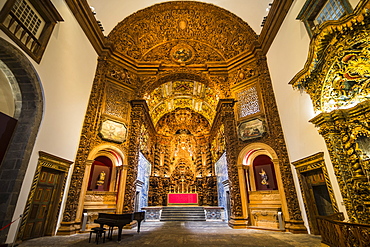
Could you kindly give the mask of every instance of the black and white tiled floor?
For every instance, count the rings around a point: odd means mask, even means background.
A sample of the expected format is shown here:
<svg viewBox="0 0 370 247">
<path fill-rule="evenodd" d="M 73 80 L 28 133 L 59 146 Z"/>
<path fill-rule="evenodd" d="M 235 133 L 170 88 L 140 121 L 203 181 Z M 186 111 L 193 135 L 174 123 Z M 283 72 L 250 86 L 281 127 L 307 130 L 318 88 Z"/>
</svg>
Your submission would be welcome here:
<svg viewBox="0 0 370 247">
<path fill-rule="evenodd" d="M 231 229 L 226 223 L 220 222 L 188 222 L 142 222 L 141 230 L 138 234 L 136 227 L 132 229 L 124 229 L 122 233 L 122 240 L 119 244 L 117 241 L 117 231 L 114 231 L 113 240 L 104 242 L 100 241 L 98 245 L 105 246 L 161 246 L 166 247 L 187 246 L 191 247 L 210 246 L 244 246 L 263 247 L 267 246 L 276 247 L 288 247 L 292 246 L 305 247 L 320 247 L 321 237 L 307 234 L 295 234 L 284 232 L 279 232 L 248 229 Z M 44 237 L 25 241 L 18 245 L 19 247 L 28 246 L 46 247 L 53 246 L 73 246 L 77 247 L 84 246 L 95 246 L 94 239 L 88 244 L 89 233 L 83 233 L 70 236 L 62 236 Z"/>
</svg>

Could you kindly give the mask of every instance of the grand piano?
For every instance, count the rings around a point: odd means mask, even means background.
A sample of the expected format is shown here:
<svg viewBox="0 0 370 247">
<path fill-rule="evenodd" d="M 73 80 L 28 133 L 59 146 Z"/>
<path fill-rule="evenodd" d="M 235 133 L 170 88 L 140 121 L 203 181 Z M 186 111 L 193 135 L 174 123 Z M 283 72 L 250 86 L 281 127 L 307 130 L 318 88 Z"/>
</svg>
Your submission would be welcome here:
<svg viewBox="0 0 370 247">
<path fill-rule="evenodd" d="M 99 223 L 101 228 L 105 225 L 109 226 L 110 228 L 117 227 L 118 227 L 118 240 L 116 241 L 121 241 L 122 232 L 122 228 L 126 225 L 130 223 L 134 220 L 137 220 L 138 224 L 138 227 L 137 232 L 140 232 L 140 228 L 141 222 L 145 217 L 145 212 L 136 212 L 132 213 L 123 214 L 103 213 L 99 213 L 98 218 L 99 219 L 94 220 L 94 223 Z M 109 237 L 111 238 L 111 234 Z"/>
</svg>

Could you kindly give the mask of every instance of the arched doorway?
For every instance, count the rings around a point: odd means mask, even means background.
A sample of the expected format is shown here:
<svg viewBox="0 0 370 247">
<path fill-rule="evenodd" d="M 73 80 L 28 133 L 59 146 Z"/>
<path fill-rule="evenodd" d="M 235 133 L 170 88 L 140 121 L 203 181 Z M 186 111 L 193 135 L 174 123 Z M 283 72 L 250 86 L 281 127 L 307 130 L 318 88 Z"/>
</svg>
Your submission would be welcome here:
<svg viewBox="0 0 370 247">
<path fill-rule="evenodd" d="M 6 185 L 7 190 L 2 192 L 0 205 L 2 209 L 0 215 L 0 225 L 5 225 L 11 222 L 16 205 L 16 201 L 12 199 L 18 197 L 23 179 L 27 168 L 31 153 L 29 150 L 32 150 L 42 117 L 43 101 L 41 84 L 37 75 L 32 65 L 25 55 L 12 45 L 0 37 L 0 70 L 6 75 L 1 79 L 8 81 L 11 94 L 7 97 L 13 97 L 14 106 L 7 114 L 6 121 L 17 122 L 13 132 L 12 137 L 7 146 L 7 150 L 12 150 L 11 154 L 5 152 L 0 166 L 1 184 Z M 8 229 L 4 229 L 0 234 L 0 242 L 4 242 Z M 4 125 L 10 127 L 12 126 Z"/>
</svg>

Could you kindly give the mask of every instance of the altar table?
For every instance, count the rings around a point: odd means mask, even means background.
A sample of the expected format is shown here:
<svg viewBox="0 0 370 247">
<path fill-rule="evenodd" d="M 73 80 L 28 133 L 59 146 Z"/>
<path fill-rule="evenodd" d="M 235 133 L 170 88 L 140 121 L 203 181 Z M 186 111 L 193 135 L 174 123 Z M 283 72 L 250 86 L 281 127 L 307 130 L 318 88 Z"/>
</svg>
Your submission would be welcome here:
<svg viewBox="0 0 370 247">
<path fill-rule="evenodd" d="M 169 193 L 168 196 L 168 205 L 198 205 L 198 194 L 196 193 Z"/>
</svg>

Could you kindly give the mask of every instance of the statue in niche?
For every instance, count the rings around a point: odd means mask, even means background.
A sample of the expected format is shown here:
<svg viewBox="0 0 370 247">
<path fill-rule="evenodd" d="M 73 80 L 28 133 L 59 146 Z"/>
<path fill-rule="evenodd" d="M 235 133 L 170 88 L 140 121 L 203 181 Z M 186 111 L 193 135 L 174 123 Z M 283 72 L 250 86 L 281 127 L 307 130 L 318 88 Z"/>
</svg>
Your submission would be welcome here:
<svg viewBox="0 0 370 247">
<path fill-rule="evenodd" d="M 96 183 L 97 186 L 101 186 L 104 185 L 106 174 L 103 170 L 99 175 Z"/>
<path fill-rule="evenodd" d="M 265 170 L 262 168 L 260 173 L 259 173 L 261 176 L 261 184 L 264 185 L 269 185 L 268 181 L 267 183 L 268 177 Z"/>
</svg>

